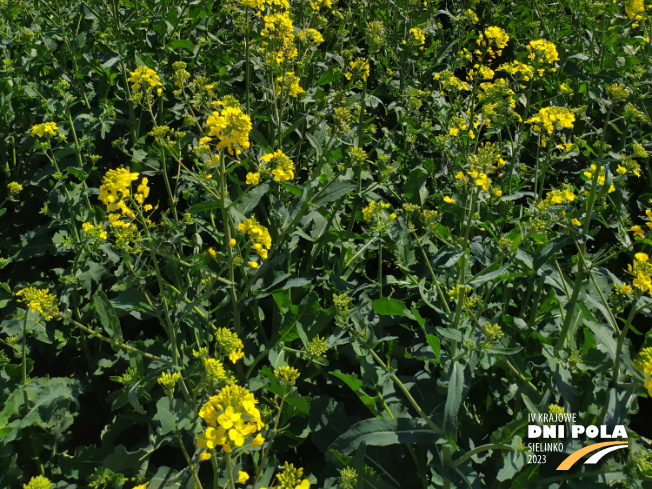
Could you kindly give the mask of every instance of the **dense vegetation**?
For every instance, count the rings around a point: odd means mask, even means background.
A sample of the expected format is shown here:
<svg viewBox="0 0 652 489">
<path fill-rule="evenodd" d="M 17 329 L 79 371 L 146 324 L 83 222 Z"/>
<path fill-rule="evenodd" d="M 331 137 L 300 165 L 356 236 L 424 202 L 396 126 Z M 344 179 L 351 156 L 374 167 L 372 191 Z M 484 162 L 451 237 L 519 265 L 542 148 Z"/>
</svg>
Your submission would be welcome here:
<svg viewBox="0 0 652 489">
<path fill-rule="evenodd" d="M 650 487 L 652 472 L 648 396 L 652 396 L 652 338 L 648 339 L 652 283 L 652 219 L 650 18 L 642 1 L 314 0 L 0 0 L 0 165 L 2 169 L 0 221 L 0 487 L 33 489 L 66 488 L 403 488 Z M 576 415 L 576 424 L 625 428 L 628 445 L 591 466 L 579 462 L 564 472 L 555 469 L 570 453 L 604 438 L 528 439 L 531 415 Z M 533 451 L 532 441 L 560 443 L 561 451 Z"/>
</svg>

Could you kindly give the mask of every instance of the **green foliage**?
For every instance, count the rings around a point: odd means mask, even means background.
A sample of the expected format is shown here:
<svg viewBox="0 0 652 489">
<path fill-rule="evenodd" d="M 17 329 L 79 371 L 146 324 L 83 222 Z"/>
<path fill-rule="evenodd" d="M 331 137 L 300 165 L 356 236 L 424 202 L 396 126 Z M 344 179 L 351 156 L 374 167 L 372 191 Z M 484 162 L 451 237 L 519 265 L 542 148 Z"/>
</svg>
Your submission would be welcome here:
<svg viewBox="0 0 652 489">
<path fill-rule="evenodd" d="M 0 270 L 0 487 L 49 485 L 62 488 L 296 488 L 489 487 L 649 487 L 652 476 L 647 412 L 652 389 L 651 291 L 650 122 L 651 18 L 643 2 L 417 1 L 198 1 L 0 0 L 0 176 Z M 603 438 L 528 439 L 529 418 L 554 412 L 574 414 L 578 425 L 625 426 L 629 448 L 610 453 L 595 466 L 579 462 L 563 474 L 555 469 L 570 453 Z M 536 451 L 531 443 L 561 443 L 561 451 Z"/>
</svg>

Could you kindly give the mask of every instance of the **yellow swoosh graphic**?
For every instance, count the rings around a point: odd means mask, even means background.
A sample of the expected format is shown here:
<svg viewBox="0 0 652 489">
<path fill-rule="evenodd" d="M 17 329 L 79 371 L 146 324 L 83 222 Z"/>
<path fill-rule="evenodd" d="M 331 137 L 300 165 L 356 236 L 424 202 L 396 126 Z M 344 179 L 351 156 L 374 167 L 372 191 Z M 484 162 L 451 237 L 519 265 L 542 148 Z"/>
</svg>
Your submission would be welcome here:
<svg viewBox="0 0 652 489">
<path fill-rule="evenodd" d="M 568 470 L 576 462 L 585 455 L 592 452 L 608 446 L 617 445 L 627 445 L 627 442 L 619 441 L 613 441 L 611 442 L 605 442 L 593 444 L 582 448 L 578 450 L 570 455 L 558 466 L 556 470 Z"/>
</svg>

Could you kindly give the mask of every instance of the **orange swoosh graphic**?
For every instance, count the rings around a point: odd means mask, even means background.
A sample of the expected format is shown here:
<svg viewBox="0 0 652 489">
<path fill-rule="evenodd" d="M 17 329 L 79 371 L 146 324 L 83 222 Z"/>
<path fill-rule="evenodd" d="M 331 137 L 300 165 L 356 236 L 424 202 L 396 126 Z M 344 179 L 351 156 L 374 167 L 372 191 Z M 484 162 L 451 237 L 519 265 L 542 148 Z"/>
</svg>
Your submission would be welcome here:
<svg viewBox="0 0 652 489">
<path fill-rule="evenodd" d="M 615 445 L 627 445 L 627 442 L 617 441 L 610 442 L 604 442 L 590 445 L 580 449 L 570 455 L 558 466 L 556 470 L 568 470 L 576 462 L 582 457 L 587 454 L 605 447 Z"/>
</svg>

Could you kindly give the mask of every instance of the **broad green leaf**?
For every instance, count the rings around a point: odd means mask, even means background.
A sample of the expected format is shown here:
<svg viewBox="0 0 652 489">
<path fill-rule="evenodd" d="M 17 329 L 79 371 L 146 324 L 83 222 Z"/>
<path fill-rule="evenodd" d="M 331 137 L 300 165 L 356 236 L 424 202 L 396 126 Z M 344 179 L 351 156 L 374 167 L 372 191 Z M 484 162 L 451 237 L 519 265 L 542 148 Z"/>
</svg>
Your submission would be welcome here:
<svg viewBox="0 0 652 489">
<path fill-rule="evenodd" d="M 372 446 L 385 446 L 399 444 L 407 444 L 420 443 L 435 444 L 441 439 L 421 418 L 397 418 L 393 419 L 377 418 L 363 420 L 353 425 L 347 432 L 339 436 L 328 448 L 347 454 L 354 452 L 362 442 Z"/>
<path fill-rule="evenodd" d="M 98 290 L 94 295 L 94 304 L 101 323 L 104 329 L 112 339 L 119 341 L 123 341 L 123 337 L 119 319 L 118 319 L 114 309 L 106 295 L 103 291 Z"/>
<path fill-rule="evenodd" d="M 405 312 L 409 312 L 406 307 L 404 303 L 398 300 L 390 298 L 382 298 L 374 301 L 372 307 L 375 312 L 380 315 L 391 316 L 397 315 L 401 316 L 405 316 Z"/>
<path fill-rule="evenodd" d="M 450 374 L 450 378 L 448 382 L 446 403 L 444 410 L 444 429 L 448 436 L 454 436 L 457 432 L 457 416 L 463 399 L 464 381 L 464 366 L 458 362 L 454 362 Z"/>
</svg>

